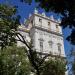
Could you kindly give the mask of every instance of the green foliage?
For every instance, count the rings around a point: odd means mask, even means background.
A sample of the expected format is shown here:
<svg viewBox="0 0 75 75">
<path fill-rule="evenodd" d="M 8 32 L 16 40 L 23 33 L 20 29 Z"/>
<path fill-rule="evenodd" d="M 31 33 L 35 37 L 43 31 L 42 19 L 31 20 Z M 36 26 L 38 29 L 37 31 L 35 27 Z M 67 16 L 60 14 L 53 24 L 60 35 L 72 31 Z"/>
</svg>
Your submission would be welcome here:
<svg viewBox="0 0 75 75">
<path fill-rule="evenodd" d="M 64 61 L 60 59 L 52 59 L 50 58 L 49 60 L 45 61 L 43 70 L 41 74 L 42 75 L 65 75 L 66 67 L 66 65 Z"/>
<path fill-rule="evenodd" d="M 16 15 L 16 11 L 17 11 L 15 7 L 10 5 L 6 5 L 0 4 L 0 10 L 1 8 L 0 13 L 0 44 L 1 50 L 4 50 L 5 47 L 11 46 L 15 43 L 13 42 L 19 41 L 26 45 L 29 50 L 26 50 L 26 53 L 30 62 L 32 66 L 32 68 L 33 66 L 36 71 L 38 70 L 39 72 L 39 65 L 38 67 L 39 63 L 39 62 L 36 57 L 37 57 L 37 53 L 32 50 L 32 49 L 25 40 L 25 38 L 19 33 L 18 32 L 17 28 L 19 24 L 19 18 L 20 20 L 19 16 Z M 16 65 L 19 60 L 15 62 L 17 63 L 16 64 L 13 62 L 14 61 L 10 59 L 11 62 L 9 62 L 12 68 L 12 63 L 14 67 L 15 65 Z M 15 57 L 15 59 L 14 60 L 20 59 Z M 23 73 L 23 69 L 22 71 L 19 73 Z M 16 70 L 16 69 L 15 67 L 14 70 L 15 72 Z M 2 71 L 7 71 L 3 68 L 4 70 Z M 20 70 L 18 69 L 17 69 L 18 72 Z M 19 39 L 14 38 L 16 37 Z M 14 74 L 13 70 L 12 71 Z M 1 56 L 3 56 L 2 54 Z M 10 68 L 9 70 L 11 70 Z M 39 73 L 38 71 L 37 73 Z"/>
<path fill-rule="evenodd" d="M 75 61 L 73 61 L 72 64 L 72 71 L 73 75 L 75 75 Z"/>
<path fill-rule="evenodd" d="M 38 55 L 41 55 L 36 52 L 37 51 L 32 50 L 32 47 L 31 47 L 27 44 L 25 40 L 21 34 L 19 34 L 19 36 L 16 34 L 18 25 L 20 24 L 19 21 L 20 17 L 16 15 L 16 11 L 17 11 L 15 7 L 6 5 L 0 4 L 0 43 L 1 49 L 0 60 L 1 58 L 0 63 L 0 75 L 29 75 L 30 71 L 30 67 L 31 68 L 28 61 L 24 58 L 26 57 L 25 53 L 25 51 L 31 64 L 34 69 L 33 68 L 34 72 L 36 69 L 36 74 L 39 75 L 40 75 L 41 71 L 43 70 L 43 72 L 42 75 L 46 69 L 47 67 L 45 67 L 44 68 L 45 68 L 44 70 L 43 68 L 44 65 L 45 66 L 45 65 L 47 66 L 46 63 L 46 62 L 44 63 L 44 59 L 45 60 L 47 56 L 46 56 L 42 58 Z M 16 43 L 16 38 L 15 40 L 16 35 L 19 39 L 18 41 L 22 42 L 23 43 L 27 46 L 29 50 L 27 51 L 28 50 L 24 51 L 24 49 L 22 52 L 22 49 L 15 46 L 11 47 L 10 46 L 14 44 L 15 41 Z M 59 73 L 58 70 L 59 67 L 60 69 L 61 70 L 60 66 L 58 67 L 54 66 L 57 71 L 57 75 Z M 56 64 L 53 62 L 53 64 L 51 62 L 50 64 L 51 64 L 53 65 L 54 63 L 56 65 L 59 63 L 57 62 L 56 62 L 57 64 Z M 22 40 L 19 38 L 22 37 Z M 25 0 L 21 0 L 21 1 L 25 1 Z M 26 0 L 26 1 L 28 2 L 28 0 Z M 30 4 L 31 2 L 31 0 L 30 0 Z M 56 72 L 54 69 L 53 72 L 55 71 Z M 45 64 L 43 65 L 43 63 Z M 50 74 L 49 72 L 48 74 Z M 5 47 L 7 48 L 4 48 Z"/>
<path fill-rule="evenodd" d="M 72 49 L 69 56 L 69 62 L 68 60 L 69 64 L 70 66 L 71 64 L 70 74 L 71 74 L 75 75 L 75 51 L 73 47 Z"/>
<path fill-rule="evenodd" d="M 0 4 L 0 45 L 2 48 L 6 46 L 7 45 L 12 45 L 15 41 L 16 43 L 15 37 L 15 33 L 17 30 L 18 25 L 20 25 L 19 20 L 20 18 L 17 14 L 16 16 L 16 11 L 17 11 L 15 7 L 13 6 L 2 4 Z"/>
<path fill-rule="evenodd" d="M 25 48 L 21 47 L 16 47 L 15 45 L 13 46 L 7 47 L 2 50 L 0 50 L 0 75 L 29 75 L 30 73 L 31 67 L 27 57 Z"/>
</svg>

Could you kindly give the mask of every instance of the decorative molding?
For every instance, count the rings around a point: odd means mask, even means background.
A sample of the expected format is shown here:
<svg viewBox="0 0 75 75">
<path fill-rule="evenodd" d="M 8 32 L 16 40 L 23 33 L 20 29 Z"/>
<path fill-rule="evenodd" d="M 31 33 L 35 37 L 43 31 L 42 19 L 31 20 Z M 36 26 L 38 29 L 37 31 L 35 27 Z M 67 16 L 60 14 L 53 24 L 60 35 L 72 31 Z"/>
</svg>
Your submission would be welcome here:
<svg viewBox="0 0 75 75">
<path fill-rule="evenodd" d="M 34 26 L 32 27 L 40 30 L 45 31 L 49 33 L 55 34 L 56 35 L 64 37 L 63 36 L 63 35 L 54 31 L 48 30 L 47 29 L 36 26 Z"/>
</svg>

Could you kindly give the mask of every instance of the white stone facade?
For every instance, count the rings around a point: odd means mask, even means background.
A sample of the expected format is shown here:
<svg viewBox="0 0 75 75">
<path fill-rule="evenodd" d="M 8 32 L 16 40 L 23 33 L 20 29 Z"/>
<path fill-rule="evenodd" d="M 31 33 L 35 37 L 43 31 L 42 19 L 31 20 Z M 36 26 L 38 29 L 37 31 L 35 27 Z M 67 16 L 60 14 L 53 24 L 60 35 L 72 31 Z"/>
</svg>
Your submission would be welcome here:
<svg viewBox="0 0 75 75">
<path fill-rule="evenodd" d="M 47 53 L 48 54 L 52 53 L 52 55 L 62 55 L 60 56 L 65 57 L 64 47 L 63 38 L 62 29 L 60 25 L 59 25 L 61 21 L 60 20 L 56 21 L 53 16 L 50 16 L 50 18 L 46 16 L 44 12 L 41 14 L 40 15 L 36 9 L 35 12 L 31 15 L 29 15 L 29 18 L 25 21 L 25 25 L 22 25 L 18 28 L 20 29 L 19 32 L 23 34 L 22 35 L 27 39 L 25 40 L 30 41 L 31 38 L 33 42 L 33 46 L 34 48 L 37 52 Z M 22 45 L 22 46 L 24 45 L 20 42 L 18 42 L 18 45 Z"/>
</svg>

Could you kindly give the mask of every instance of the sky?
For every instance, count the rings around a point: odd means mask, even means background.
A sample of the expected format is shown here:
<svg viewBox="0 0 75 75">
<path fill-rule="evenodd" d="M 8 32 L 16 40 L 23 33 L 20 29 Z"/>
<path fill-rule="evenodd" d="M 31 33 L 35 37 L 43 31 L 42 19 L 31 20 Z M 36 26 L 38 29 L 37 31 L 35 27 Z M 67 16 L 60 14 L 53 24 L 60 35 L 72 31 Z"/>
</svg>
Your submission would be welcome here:
<svg viewBox="0 0 75 75">
<path fill-rule="evenodd" d="M 31 12 L 31 15 L 33 13 L 35 8 L 37 4 L 33 1 L 31 5 L 29 5 L 25 3 L 23 3 L 18 0 L 7 0 L 9 1 L 9 4 L 13 5 L 17 5 L 18 7 L 18 13 L 21 17 L 21 22 L 23 23 L 25 18 L 26 20 Z M 67 42 L 66 38 L 70 33 L 71 30 L 67 28 L 65 29 L 63 29 L 64 39 L 64 44 L 66 56 L 68 54 L 71 49 L 72 45 L 70 45 L 68 41 Z M 45 12 L 48 17 L 50 17 L 50 15 L 54 15 L 54 19 L 55 17 L 57 20 L 58 16 L 57 15 L 51 12 L 49 12 L 49 13 L 44 11 L 44 10 L 40 8 L 38 11 L 39 11 L 39 13 Z M 0 3 L 4 3 L 6 1 L 7 4 L 8 2 L 5 0 L 0 0 Z"/>
</svg>

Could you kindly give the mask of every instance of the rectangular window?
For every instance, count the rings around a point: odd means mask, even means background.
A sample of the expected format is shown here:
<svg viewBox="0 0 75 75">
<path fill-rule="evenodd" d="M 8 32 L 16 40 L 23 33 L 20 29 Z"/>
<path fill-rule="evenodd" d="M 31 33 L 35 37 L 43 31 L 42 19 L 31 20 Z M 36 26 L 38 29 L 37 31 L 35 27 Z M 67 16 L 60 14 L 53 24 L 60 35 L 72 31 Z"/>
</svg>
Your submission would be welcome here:
<svg viewBox="0 0 75 75">
<path fill-rule="evenodd" d="M 39 22 L 42 22 L 42 19 L 39 18 Z"/>
<path fill-rule="evenodd" d="M 52 50 L 53 42 L 52 41 L 47 42 L 49 43 L 50 50 L 51 48 Z"/>
<path fill-rule="evenodd" d="M 58 44 L 58 50 L 60 56 L 61 53 L 61 44 Z"/>
<path fill-rule="evenodd" d="M 56 25 L 56 28 L 58 28 L 58 25 Z"/>
<path fill-rule="evenodd" d="M 39 18 L 39 24 L 42 28 L 42 19 Z"/>
<path fill-rule="evenodd" d="M 43 52 L 43 41 L 40 41 L 40 51 Z"/>
<path fill-rule="evenodd" d="M 31 24 L 33 24 L 33 20 L 31 20 Z"/>
<path fill-rule="evenodd" d="M 50 26 L 50 22 L 48 22 L 48 26 Z"/>
<path fill-rule="evenodd" d="M 48 28 L 50 31 L 51 26 L 50 28 L 50 22 L 48 22 Z"/>
<path fill-rule="evenodd" d="M 59 32 L 59 25 L 56 25 L 56 31 Z"/>
</svg>

